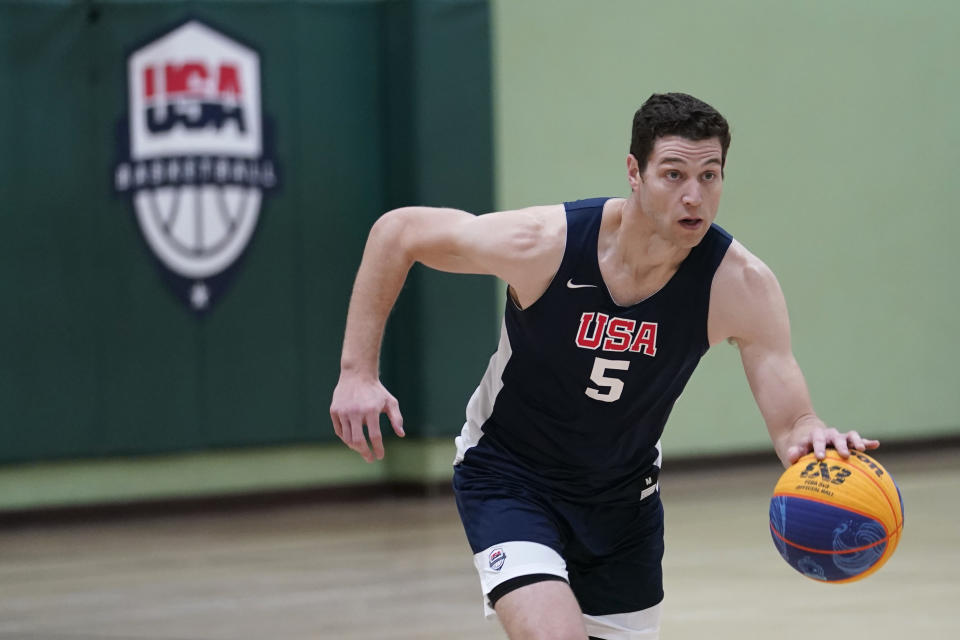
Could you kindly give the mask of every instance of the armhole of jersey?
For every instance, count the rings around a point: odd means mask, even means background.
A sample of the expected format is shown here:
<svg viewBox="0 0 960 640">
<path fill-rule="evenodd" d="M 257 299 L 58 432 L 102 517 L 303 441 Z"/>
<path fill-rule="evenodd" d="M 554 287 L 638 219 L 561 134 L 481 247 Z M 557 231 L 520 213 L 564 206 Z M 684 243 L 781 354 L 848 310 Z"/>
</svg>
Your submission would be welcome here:
<svg viewBox="0 0 960 640">
<path fill-rule="evenodd" d="M 581 244 L 587 241 L 596 241 L 595 234 L 588 234 L 584 237 L 577 238 L 572 236 L 571 214 L 583 209 L 599 208 L 600 212 L 596 223 L 598 227 L 602 222 L 602 213 L 606 202 L 612 198 L 605 197 L 567 202 L 563 203 L 566 228 L 564 250 L 560 265 L 543 293 L 532 303 L 526 307 L 522 307 L 514 300 L 508 284 L 507 291 L 508 302 L 517 312 L 523 312 L 532 308 L 545 296 L 559 285 L 575 265 L 574 261 L 580 259 L 584 253 Z"/>
<path fill-rule="evenodd" d="M 547 286 L 538 298 L 526 307 L 522 307 L 515 298 L 511 285 L 507 283 L 506 290 L 507 304 L 516 312 L 525 312 L 533 307 L 549 292 L 554 288 L 558 280 L 562 280 L 562 275 L 569 266 L 570 257 L 568 251 L 571 245 L 569 216 L 569 212 L 567 208 L 568 203 L 564 203 L 565 229 L 565 235 L 563 252 L 560 263 L 556 271 Z"/>
<path fill-rule="evenodd" d="M 724 246 L 716 252 L 715 256 L 711 258 L 711 265 L 713 268 L 713 272 L 706 286 L 706 307 L 707 311 L 705 319 L 704 332 L 704 353 L 710 349 L 709 321 L 710 315 L 710 305 L 714 281 L 719 270 L 720 266 L 728 253 L 733 240 L 732 235 L 714 223 L 713 228 L 719 232 L 718 238 L 715 242 L 722 243 Z"/>
</svg>

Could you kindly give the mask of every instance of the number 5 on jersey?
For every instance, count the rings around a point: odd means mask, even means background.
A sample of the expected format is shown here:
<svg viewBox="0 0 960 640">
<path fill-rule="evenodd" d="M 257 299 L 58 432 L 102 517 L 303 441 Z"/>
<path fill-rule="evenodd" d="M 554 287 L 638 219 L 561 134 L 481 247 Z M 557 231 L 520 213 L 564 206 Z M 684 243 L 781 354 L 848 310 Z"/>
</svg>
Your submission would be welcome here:
<svg viewBox="0 0 960 640">
<path fill-rule="evenodd" d="M 599 388 L 589 387 L 585 390 L 585 394 L 593 399 L 605 402 L 614 402 L 620 398 L 624 387 L 624 382 L 618 378 L 606 376 L 608 371 L 612 370 L 627 371 L 630 365 L 630 360 L 612 360 L 596 357 L 590 379 Z"/>
</svg>

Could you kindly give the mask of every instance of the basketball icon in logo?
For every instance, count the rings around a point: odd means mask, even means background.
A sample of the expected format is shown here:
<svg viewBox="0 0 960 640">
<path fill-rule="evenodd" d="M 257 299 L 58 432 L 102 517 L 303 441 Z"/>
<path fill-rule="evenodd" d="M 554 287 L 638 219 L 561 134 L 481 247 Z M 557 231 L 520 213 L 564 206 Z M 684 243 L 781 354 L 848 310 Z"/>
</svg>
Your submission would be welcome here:
<svg viewBox="0 0 960 640">
<path fill-rule="evenodd" d="M 260 65 L 258 52 L 193 19 L 132 52 L 127 61 L 129 114 L 120 124 L 121 158 L 114 171 L 114 190 L 130 196 L 141 232 L 180 296 L 196 311 L 205 311 L 225 283 L 232 267 L 247 247 L 256 227 L 264 194 L 277 186 L 277 170 L 265 146 L 264 121 L 261 110 Z"/>
</svg>

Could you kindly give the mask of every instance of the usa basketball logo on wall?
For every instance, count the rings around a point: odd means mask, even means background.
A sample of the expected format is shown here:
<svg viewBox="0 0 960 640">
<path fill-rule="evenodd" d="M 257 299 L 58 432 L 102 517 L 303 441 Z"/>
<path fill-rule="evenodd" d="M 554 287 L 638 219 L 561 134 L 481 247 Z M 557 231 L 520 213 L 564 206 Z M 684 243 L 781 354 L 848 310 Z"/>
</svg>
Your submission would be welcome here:
<svg viewBox="0 0 960 640">
<path fill-rule="evenodd" d="M 206 311 L 227 282 L 256 229 L 264 194 L 277 187 L 276 165 L 268 151 L 261 105 L 260 62 L 258 52 L 196 20 L 190 20 L 134 51 L 127 59 L 128 112 L 117 127 L 122 151 L 114 172 L 114 190 L 130 197 L 139 227 L 147 244 L 158 259 L 176 292 L 196 311 Z"/>
</svg>

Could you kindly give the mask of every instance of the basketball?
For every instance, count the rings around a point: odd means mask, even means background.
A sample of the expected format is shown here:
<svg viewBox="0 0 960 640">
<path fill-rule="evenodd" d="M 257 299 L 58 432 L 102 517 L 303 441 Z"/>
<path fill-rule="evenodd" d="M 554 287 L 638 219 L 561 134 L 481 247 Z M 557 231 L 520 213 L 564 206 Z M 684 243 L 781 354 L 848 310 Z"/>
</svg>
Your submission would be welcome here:
<svg viewBox="0 0 960 640">
<path fill-rule="evenodd" d="M 859 580 L 877 571 L 893 554 L 901 536 L 904 518 L 901 495 L 892 477 L 877 461 L 862 452 L 852 451 L 849 459 L 844 459 L 834 450 L 828 449 L 824 460 L 819 460 L 811 453 L 801 458 L 784 472 L 777 483 L 770 504 L 769 514 L 771 535 L 779 553 L 794 569 L 811 579 L 823 582 L 842 583 Z"/>
</svg>

